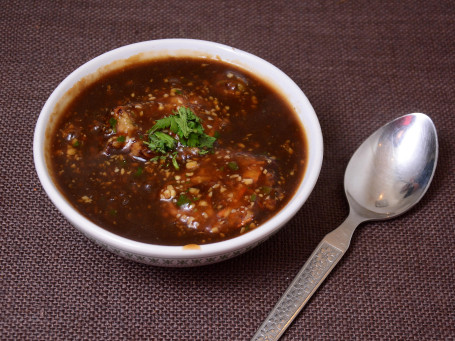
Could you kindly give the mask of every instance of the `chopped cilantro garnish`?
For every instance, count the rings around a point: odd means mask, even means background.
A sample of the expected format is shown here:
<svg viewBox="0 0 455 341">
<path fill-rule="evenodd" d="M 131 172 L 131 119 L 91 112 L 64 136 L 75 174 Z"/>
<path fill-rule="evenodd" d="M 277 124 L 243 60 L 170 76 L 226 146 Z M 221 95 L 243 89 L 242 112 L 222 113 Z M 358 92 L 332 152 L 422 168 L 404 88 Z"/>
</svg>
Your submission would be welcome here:
<svg viewBox="0 0 455 341">
<path fill-rule="evenodd" d="M 271 192 L 272 188 L 267 186 L 264 186 L 261 188 L 263 193 L 268 194 Z"/>
<path fill-rule="evenodd" d="M 196 145 L 196 147 L 203 148 L 209 148 L 209 149 L 213 147 L 213 145 L 217 138 L 215 137 L 210 136 L 206 134 L 204 134 L 200 136 L 198 141 L 200 145 Z"/>
<path fill-rule="evenodd" d="M 199 148 L 199 154 L 203 155 L 209 152 L 213 147 L 216 138 L 205 134 L 201 121 L 190 108 L 180 106 L 174 114 L 156 121 L 156 123 L 147 133 L 149 138 L 149 142 L 144 142 L 151 150 L 159 153 L 166 154 L 176 149 L 179 143 L 184 146 L 191 147 L 195 147 Z M 174 154 L 172 161 L 175 168 L 179 170 L 177 161 Z M 177 139 L 162 130 L 167 130 L 178 136 Z"/>
<path fill-rule="evenodd" d="M 239 167 L 237 163 L 235 162 L 230 162 L 229 161 L 228 166 L 230 169 L 235 171 L 239 169 Z"/>
<path fill-rule="evenodd" d="M 177 200 L 177 204 L 178 206 L 182 206 L 188 204 L 192 203 L 191 202 L 191 199 L 185 195 L 183 194 L 181 194 Z"/>
<path fill-rule="evenodd" d="M 124 135 L 120 135 L 122 136 L 118 136 L 117 139 L 118 142 L 125 142 L 126 138 Z"/>
<path fill-rule="evenodd" d="M 199 155 L 204 155 L 210 153 L 210 150 L 208 150 L 200 149 L 199 151 Z"/>
<path fill-rule="evenodd" d="M 181 169 L 180 168 L 176 159 L 176 158 L 175 154 L 172 159 L 172 163 L 175 169 L 177 170 Z"/>
<path fill-rule="evenodd" d="M 250 198 L 250 201 L 253 202 L 256 200 L 257 196 L 255 193 L 253 193 Z"/>
<path fill-rule="evenodd" d="M 79 140 L 75 140 L 72 145 L 74 146 L 72 147 L 79 147 L 80 145 L 80 141 Z"/>
<path fill-rule="evenodd" d="M 142 175 L 143 171 L 143 168 L 142 167 L 138 167 L 135 173 L 134 174 L 135 176 L 139 176 Z"/>
<path fill-rule="evenodd" d="M 117 131 L 117 120 L 113 117 L 111 117 L 109 121 L 109 123 L 114 133 L 118 132 Z"/>
<path fill-rule="evenodd" d="M 154 132 L 153 134 L 149 134 L 149 142 L 144 142 L 150 149 L 157 152 L 166 153 L 171 150 L 175 147 L 177 141 L 174 138 L 167 134 L 157 131 L 159 132 Z"/>
</svg>

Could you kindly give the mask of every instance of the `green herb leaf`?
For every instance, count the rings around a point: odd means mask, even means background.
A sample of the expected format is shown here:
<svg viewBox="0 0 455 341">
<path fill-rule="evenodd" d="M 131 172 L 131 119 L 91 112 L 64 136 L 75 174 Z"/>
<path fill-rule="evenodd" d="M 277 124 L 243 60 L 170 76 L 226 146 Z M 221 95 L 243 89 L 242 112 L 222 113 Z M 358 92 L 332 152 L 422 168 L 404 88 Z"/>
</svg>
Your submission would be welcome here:
<svg viewBox="0 0 455 341">
<path fill-rule="evenodd" d="M 251 203 L 252 202 L 256 201 L 257 195 L 254 193 L 253 193 L 250 198 Z"/>
<path fill-rule="evenodd" d="M 149 139 L 145 144 L 150 150 L 164 154 L 169 153 L 176 149 L 179 143 L 183 146 L 200 148 L 199 154 L 203 155 L 208 153 L 212 148 L 217 138 L 205 134 L 201 121 L 190 108 L 180 106 L 174 114 L 156 121 L 156 124 L 147 132 Z M 178 140 L 167 133 L 166 129 L 169 129 L 172 133 L 178 135 Z M 175 156 L 172 160 L 174 167 L 178 165 Z"/>
<path fill-rule="evenodd" d="M 216 138 L 205 134 L 199 138 L 199 147 L 202 148 L 212 148 L 214 143 L 216 140 Z"/>
<path fill-rule="evenodd" d="M 155 132 L 155 136 L 159 138 L 167 149 L 172 150 L 174 147 L 176 143 L 176 141 L 174 138 L 167 134 L 160 132 Z"/>
<path fill-rule="evenodd" d="M 178 199 L 177 201 L 177 205 L 179 206 L 183 206 L 184 205 L 189 204 L 191 203 L 191 199 L 185 195 L 183 194 L 181 194 Z"/>
<path fill-rule="evenodd" d="M 175 169 L 177 170 L 181 169 L 180 168 L 176 159 L 176 158 L 175 154 L 172 159 L 172 163 Z"/>
<path fill-rule="evenodd" d="M 179 133 L 178 132 L 178 128 L 179 129 L 178 125 L 175 119 L 170 119 L 170 125 L 169 129 L 175 134 Z"/>
<path fill-rule="evenodd" d="M 142 167 L 138 167 L 135 173 L 134 174 L 135 176 L 139 176 L 142 175 L 143 171 L 143 168 Z"/>
<path fill-rule="evenodd" d="M 264 186 L 261 188 L 263 193 L 266 194 L 270 194 L 270 193 L 272 190 L 272 188 L 268 186 Z"/>
<path fill-rule="evenodd" d="M 235 170 L 239 170 L 239 167 L 237 163 L 235 162 L 229 162 L 228 165 L 228 167 L 232 170 L 237 171 Z"/>
<path fill-rule="evenodd" d="M 114 133 L 118 132 L 117 131 L 117 120 L 113 117 L 111 117 L 109 121 L 109 123 Z"/>
<path fill-rule="evenodd" d="M 188 147 L 197 147 L 199 143 L 199 138 L 198 134 L 194 133 L 191 133 L 189 136 L 187 143 Z"/>
<path fill-rule="evenodd" d="M 188 139 L 190 131 L 190 128 L 188 127 L 187 116 L 186 114 L 180 114 L 180 111 L 179 114 L 180 117 L 174 117 L 174 119 L 178 127 L 177 133 L 179 137 L 184 139 Z"/>
<path fill-rule="evenodd" d="M 120 142 L 125 142 L 126 138 L 125 136 L 121 135 L 122 136 L 118 136 L 117 141 Z"/>
<path fill-rule="evenodd" d="M 199 155 L 204 155 L 210 153 L 210 150 L 200 149 L 199 151 Z"/>
<path fill-rule="evenodd" d="M 177 141 L 174 138 L 167 134 L 160 132 L 153 132 L 155 133 L 149 135 L 149 142 L 144 142 L 150 149 L 157 152 L 166 153 L 171 150 L 175 147 Z"/>
<path fill-rule="evenodd" d="M 171 116 L 158 120 L 157 120 L 156 124 L 146 133 L 150 135 L 152 134 L 156 131 L 158 130 L 162 130 L 170 127 L 171 125 L 172 117 Z"/>
</svg>

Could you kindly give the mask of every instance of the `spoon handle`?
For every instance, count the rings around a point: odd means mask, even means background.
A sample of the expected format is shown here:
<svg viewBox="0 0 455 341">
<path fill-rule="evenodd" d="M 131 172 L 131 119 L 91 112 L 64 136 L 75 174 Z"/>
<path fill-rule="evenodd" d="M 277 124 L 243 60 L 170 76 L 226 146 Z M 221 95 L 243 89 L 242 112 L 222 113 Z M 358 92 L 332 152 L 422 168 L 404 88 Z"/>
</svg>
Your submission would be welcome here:
<svg viewBox="0 0 455 341">
<path fill-rule="evenodd" d="M 257 332 L 253 337 L 251 341 L 265 341 L 278 340 L 327 276 L 343 256 L 349 245 L 353 233 L 358 223 L 349 217 L 342 225 L 324 237 L 305 264 Z"/>
</svg>

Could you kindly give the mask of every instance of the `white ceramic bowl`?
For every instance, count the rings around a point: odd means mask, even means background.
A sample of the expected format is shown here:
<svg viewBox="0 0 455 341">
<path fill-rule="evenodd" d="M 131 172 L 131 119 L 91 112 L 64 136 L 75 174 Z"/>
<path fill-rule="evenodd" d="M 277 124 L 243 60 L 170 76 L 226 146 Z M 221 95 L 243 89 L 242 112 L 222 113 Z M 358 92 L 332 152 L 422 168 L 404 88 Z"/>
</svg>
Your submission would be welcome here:
<svg viewBox="0 0 455 341">
<path fill-rule="evenodd" d="M 316 115 L 310 103 L 299 87 L 285 74 L 276 67 L 260 58 L 248 53 L 228 46 L 206 41 L 185 39 L 166 39 L 138 43 L 121 47 L 103 54 L 82 65 L 61 82 L 48 99 L 43 108 L 36 124 L 33 149 L 35 166 L 42 185 L 50 199 L 63 215 L 78 229 L 91 240 L 112 252 L 129 259 L 153 265 L 179 267 L 202 265 L 218 262 L 238 255 L 253 248 L 274 234 L 294 216 L 304 203 L 313 189 L 321 169 L 323 154 L 323 145 L 321 129 Z M 275 85 L 280 92 L 285 95 L 294 108 L 305 130 L 308 144 L 308 161 L 304 177 L 298 189 L 285 207 L 272 218 L 259 227 L 250 232 L 232 239 L 211 244 L 201 245 L 199 249 L 185 249 L 179 246 L 165 246 L 142 243 L 119 236 L 104 229 L 84 217 L 67 201 L 54 184 L 47 166 L 45 156 L 46 136 L 55 120 L 52 114 L 61 105 L 65 105 L 63 96 L 73 88 L 97 78 L 99 74 L 139 60 L 155 58 L 164 56 L 200 56 L 206 58 L 216 58 L 246 69 L 254 74 Z"/>
</svg>

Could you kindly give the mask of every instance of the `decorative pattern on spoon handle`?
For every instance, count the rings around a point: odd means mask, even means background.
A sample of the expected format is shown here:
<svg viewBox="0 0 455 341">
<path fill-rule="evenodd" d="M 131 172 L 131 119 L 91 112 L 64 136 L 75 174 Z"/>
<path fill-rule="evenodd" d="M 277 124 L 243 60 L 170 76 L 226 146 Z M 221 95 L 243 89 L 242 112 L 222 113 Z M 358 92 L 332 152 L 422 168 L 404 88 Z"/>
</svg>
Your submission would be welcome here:
<svg viewBox="0 0 455 341">
<path fill-rule="evenodd" d="M 343 256 L 344 252 L 329 243 L 324 239 L 312 254 L 275 307 L 255 335 L 252 340 L 257 341 L 265 341 L 278 340 L 309 299 L 333 268 Z"/>
</svg>

